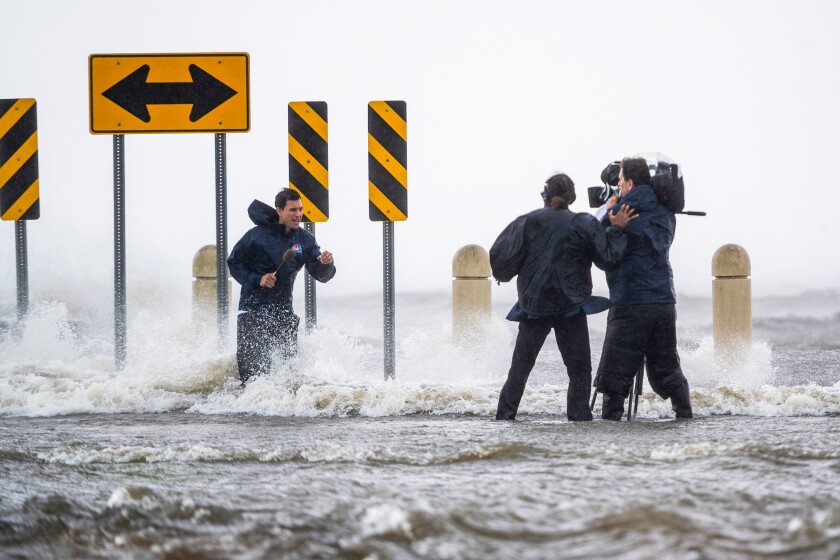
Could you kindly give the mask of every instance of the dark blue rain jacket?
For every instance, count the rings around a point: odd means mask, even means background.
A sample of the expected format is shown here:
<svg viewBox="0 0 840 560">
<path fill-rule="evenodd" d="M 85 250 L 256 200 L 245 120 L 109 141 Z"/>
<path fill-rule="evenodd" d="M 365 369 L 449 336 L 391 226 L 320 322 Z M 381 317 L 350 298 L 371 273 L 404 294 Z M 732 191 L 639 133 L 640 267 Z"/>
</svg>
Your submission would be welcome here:
<svg viewBox="0 0 840 560">
<path fill-rule="evenodd" d="M 610 291 L 610 299 L 614 305 L 667 304 L 676 303 L 672 271 L 669 260 L 669 250 L 674 238 L 676 222 L 675 215 L 666 208 L 657 198 L 652 188 L 648 185 L 638 185 L 624 197 L 620 198 L 611 211 L 615 213 L 624 204 L 636 209 L 639 216 L 628 224 L 626 231 L 628 242 L 623 261 L 616 269 L 607 272 L 607 279 Z M 603 225 L 609 225 L 608 217 L 604 215 L 601 219 Z"/>
<path fill-rule="evenodd" d="M 336 273 L 335 265 L 323 265 L 317 259 L 321 252 L 314 236 L 302 228 L 293 229 L 287 236 L 284 226 L 279 223 L 275 208 L 255 199 L 248 208 L 249 217 L 256 225 L 236 243 L 227 261 L 232 276 L 241 286 L 239 311 L 259 310 L 270 315 L 292 313 L 293 285 L 298 272 L 305 266 L 312 277 L 321 282 L 329 281 Z M 260 287 L 260 280 L 265 273 L 275 272 L 281 266 L 283 253 L 290 248 L 294 248 L 296 253 L 295 259 L 285 265 L 277 276 L 277 282 L 272 289 Z"/>
<path fill-rule="evenodd" d="M 567 209 L 543 208 L 519 217 L 506 227 L 491 247 L 490 260 L 493 277 L 506 282 L 517 276 L 518 301 L 507 318 L 515 321 L 576 313 L 591 300 L 592 287 L 591 268 L 593 263 L 605 270 L 615 267 L 621 261 L 627 240 L 621 229 L 610 225 L 606 230 L 590 214 L 577 214 Z M 608 307 L 608 302 L 606 304 L 591 312 L 600 311 Z"/>
</svg>

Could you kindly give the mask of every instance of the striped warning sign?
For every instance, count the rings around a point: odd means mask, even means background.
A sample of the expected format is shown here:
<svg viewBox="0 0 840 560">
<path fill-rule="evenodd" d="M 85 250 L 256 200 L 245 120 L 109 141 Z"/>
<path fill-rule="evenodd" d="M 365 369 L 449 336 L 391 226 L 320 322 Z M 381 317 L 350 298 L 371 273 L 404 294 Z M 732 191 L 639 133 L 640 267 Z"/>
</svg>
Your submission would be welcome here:
<svg viewBox="0 0 840 560">
<path fill-rule="evenodd" d="M 326 222 L 329 218 L 328 137 L 327 102 L 290 102 L 288 108 L 289 179 L 289 187 L 299 192 L 302 200 L 304 221 L 315 222 Z"/>
<path fill-rule="evenodd" d="M 28 220 L 38 219 L 40 215 L 39 198 L 37 121 L 36 116 L 36 99 L 0 99 L 0 218 L 7 221 Z"/>
<path fill-rule="evenodd" d="M 368 106 L 369 217 L 371 221 L 405 221 L 408 215 L 407 200 L 407 138 L 406 103 L 402 101 L 371 101 Z"/>
</svg>

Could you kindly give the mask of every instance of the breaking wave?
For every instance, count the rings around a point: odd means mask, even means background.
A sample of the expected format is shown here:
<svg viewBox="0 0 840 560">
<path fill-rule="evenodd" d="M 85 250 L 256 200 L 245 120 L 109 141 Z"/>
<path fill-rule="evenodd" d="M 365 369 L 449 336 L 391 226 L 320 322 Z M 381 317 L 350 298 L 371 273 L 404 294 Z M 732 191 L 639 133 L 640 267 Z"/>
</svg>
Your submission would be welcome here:
<svg viewBox="0 0 840 560">
<path fill-rule="evenodd" d="M 494 459 L 513 459 L 543 452 L 540 448 L 525 444 L 478 444 L 449 449 L 443 447 L 431 453 L 426 449 L 403 449 L 397 452 L 389 447 L 372 444 L 348 444 L 325 441 L 315 441 L 298 448 L 286 443 L 275 448 L 220 447 L 209 444 L 176 445 L 159 447 L 149 446 L 133 446 L 105 447 L 72 445 L 38 454 L 37 459 L 44 462 L 68 465 L 189 462 L 222 463 L 252 462 L 275 463 L 297 462 L 308 463 L 402 464 L 419 466 L 451 464 Z"/>
<path fill-rule="evenodd" d="M 3 359 L 0 365 L 0 416 L 49 416 L 81 414 L 185 412 L 204 415 L 235 414 L 312 417 L 378 417 L 419 414 L 491 416 L 495 412 L 499 391 L 505 379 L 515 333 L 510 323 L 495 319 L 472 348 L 454 343 L 448 320 L 435 323 L 434 316 L 416 320 L 422 326 L 407 330 L 397 345 L 397 380 L 383 380 L 381 342 L 368 332 L 369 325 L 347 324 L 344 329 L 321 327 L 301 339 L 300 355 L 289 363 L 277 365 L 274 374 L 252 380 L 244 389 L 239 387 L 233 353 L 219 354 L 212 335 L 197 336 L 192 325 L 161 321 L 147 312 L 132 316 L 130 332 L 144 334 L 133 338 L 127 368 L 115 373 L 113 366 L 113 350 L 102 330 L 72 322 L 65 303 L 48 303 L 35 306 L 22 333 L 1 332 Z M 710 336 L 700 337 L 681 349 L 683 368 L 690 381 L 696 415 L 815 416 L 840 414 L 840 382 L 818 384 L 786 383 L 774 369 L 774 349 L 766 342 L 755 342 L 743 361 L 723 364 L 715 358 Z M 519 415 L 563 415 L 566 400 L 565 371 L 554 348 L 548 343 L 527 387 Z M 639 405 L 640 418 L 671 418 L 670 406 L 646 388 Z M 596 331 L 593 337 L 593 364 L 597 364 L 600 348 Z M 838 366 L 821 364 L 829 373 Z"/>
</svg>

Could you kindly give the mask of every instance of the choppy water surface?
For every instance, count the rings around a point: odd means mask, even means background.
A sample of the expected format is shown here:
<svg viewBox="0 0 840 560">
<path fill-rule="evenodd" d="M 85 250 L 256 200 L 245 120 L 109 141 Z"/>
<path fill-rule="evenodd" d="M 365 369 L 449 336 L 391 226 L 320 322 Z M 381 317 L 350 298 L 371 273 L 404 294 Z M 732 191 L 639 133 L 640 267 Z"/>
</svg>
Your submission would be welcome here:
<svg viewBox="0 0 840 560">
<path fill-rule="evenodd" d="M 428 557 L 432 558 L 673 557 L 748 558 L 763 556 L 828 558 L 840 556 L 840 418 L 703 417 L 694 421 L 644 420 L 628 424 L 600 422 L 578 425 L 540 415 L 515 423 L 498 424 L 482 417 L 416 416 L 389 418 L 293 418 L 173 414 L 80 417 L 7 420 L 2 435 L 3 512 L 0 523 L 4 555 L 132 557 L 202 558 L 257 557 Z"/>
<path fill-rule="evenodd" d="M 381 325 L 359 313 L 358 302 L 319 310 L 322 327 L 302 340 L 301 358 L 239 390 L 231 354 L 216 354 L 212 335 L 197 338 L 181 325 L 138 313 L 130 324 L 129 366 L 115 373 L 107 326 L 77 320 L 64 304 L 37 305 L 22 334 L 3 333 L 0 373 L 0 558 L 28 558 L 818 558 L 840 558 L 840 313 L 840 296 L 830 294 L 811 309 L 809 297 L 756 304 L 755 343 L 744 363 L 722 364 L 712 355 L 708 301 L 687 300 L 680 310 L 681 354 L 698 419 L 673 421 L 668 405 L 646 389 L 634 422 L 573 424 L 565 421 L 565 373 L 557 351 L 547 344 L 528 385 L 517 423 L 491 420 L 510 359 L 513 328 L 501 320 L 489 325 L 477 347 L 467 348 L 452 343 L 446 298 L 419 296 L 398 306 L 397 381 L 382 381 Z M 604 322 L 591 321 L 593 360 L 599 359 Z"/>
</svg>

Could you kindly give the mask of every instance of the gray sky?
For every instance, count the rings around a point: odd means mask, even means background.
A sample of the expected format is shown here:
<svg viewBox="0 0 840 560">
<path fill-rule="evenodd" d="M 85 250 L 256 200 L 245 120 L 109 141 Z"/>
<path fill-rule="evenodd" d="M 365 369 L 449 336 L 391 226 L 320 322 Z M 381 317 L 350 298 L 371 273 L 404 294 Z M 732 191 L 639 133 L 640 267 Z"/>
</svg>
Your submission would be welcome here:
<svg viewBox="0 0 840 560">
<path fill-rule="evenodd" d="M 2 1 L 4 28 L 0 38 L 0 98 L 34 97 L 38 101 L 41 219 L 28 223 L 31 294 L 36 298 L 81 298 L 109 305 L 113 271 L 112 139 L 88 133 L 87 55 L 102 53 L 249 52 L 251 59 L 251 133 L 227 135 L 229 247 L 251 226 L 245 210 L 254 197 L 269 202 L 288 179 L 287 102 L 326 100 L 329 107 L 330 222 L 316 225 L 320 246 L 335 253 L 339 275 L 318 294 L 351 295 L 381 291 L 382 225 L 367 220 L 367 102 L 381 98 L 407 101 L 409 220 L 395 225 L 397 291 L 448 291 L 452 256 L 460 246 L 476 242 L 488 248 L 509 220 L 540 205 L 539 193 L 546 178 L 556 170 L 568 172 L 578 185 L 577 211 L 586 211 L 585 186 L 595 185 L 606 162 L 642 151 L 661 151 L 684 165 L 687 208 L 709 212 L 706 218 L 680 217 L 671 256 L 678 294 L 710 294 L 710 261 L 716 249 L 727 242 L 743 245 L 751 255 L 754 294 L 773 294 L 840 287 L 840 261 L 830 204 L 840 125 L 840 36 L 836 33 L 840 4 L 830 1 L 673 2 L 461 1 L 355 2 L 84 1 Z M 129 304 L 189 293 L 192 256 L 199 247 L 215 242 L 213 134 L 126 136 L 127 240 Z M 14 225 L 3 221 L 0 226 L 0 306 L 15 305 Z M 508 288 L 494 288 L 494 297 L 511 298 Z M 601 274 L 595 291 L 607 293 Z"/>
</svg>

